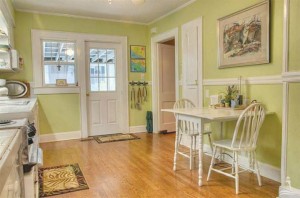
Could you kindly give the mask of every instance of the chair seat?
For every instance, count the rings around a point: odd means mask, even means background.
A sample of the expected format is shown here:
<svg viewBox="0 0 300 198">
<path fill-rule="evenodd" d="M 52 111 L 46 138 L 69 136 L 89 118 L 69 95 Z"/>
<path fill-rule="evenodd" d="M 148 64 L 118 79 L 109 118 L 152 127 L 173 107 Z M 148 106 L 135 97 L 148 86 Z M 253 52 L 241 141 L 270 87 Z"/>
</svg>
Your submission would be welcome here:
<svg viewBox="0 0 300 198">
<path fill-rule="evenodd" d="M 255 148 L 252 148 L 247 145 L 246 145 L 243 143 L 242 143 L 239 148 L 239 141 L 236 142 L 233 146 L 234 147 L 231 147 L 232 141 L 231 139 L 224 139 L 226 140 L 221 140 L 213 142 L 213 146 L 214 144 L 215 146 L 231 150 L 245 150 L 249 151 L 251 150 L 255 150 Z"/>
</svg>

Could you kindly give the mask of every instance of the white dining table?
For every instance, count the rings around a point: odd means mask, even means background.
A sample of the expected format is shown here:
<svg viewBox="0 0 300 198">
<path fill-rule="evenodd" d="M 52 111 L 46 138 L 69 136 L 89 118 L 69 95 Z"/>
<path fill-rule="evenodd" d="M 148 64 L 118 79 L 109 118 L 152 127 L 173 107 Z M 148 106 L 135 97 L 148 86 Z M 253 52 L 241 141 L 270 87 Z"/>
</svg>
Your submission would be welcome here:
<svg viewBox="0 0 300 198">
<path fill-rule="evenodd" d="M 197 124 L 199 124 L 199 134 L 198 138 L 199 146 L 199 159 L 198 180 L 198 185 L 201 186 L 203 185 L 203 180 L 202 182 L 203 176 L 203 142 L 202 133 L 204 130 L 204 124 L 210 122 L 215 122 L 215 121 L 223 123 L 225 121 L 237 120 L 243 111 L 244 110 L 238 110 L 227 108 L 222 108 L 218 109 L 212 108 L 187 108 L 185 109 L 162 109 L 161 111 L 173 113 L 175 114 L 176 122 L 176 134 L 177 136 L 178 126 L 178 121 L 181 120 L 185 120 L 193 122 Z M 221 135 L 223 128 L 221 123 L 221 125 Z"/>
</svg>

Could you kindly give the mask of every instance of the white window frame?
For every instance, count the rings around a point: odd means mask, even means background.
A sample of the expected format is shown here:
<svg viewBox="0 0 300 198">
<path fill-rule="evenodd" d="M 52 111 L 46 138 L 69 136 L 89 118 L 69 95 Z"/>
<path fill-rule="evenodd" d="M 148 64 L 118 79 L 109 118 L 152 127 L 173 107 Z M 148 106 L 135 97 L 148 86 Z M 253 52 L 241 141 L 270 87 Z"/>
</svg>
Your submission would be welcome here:
<svg viewBox="0 0 300 198">
<path fill-rule="evenodd" d="M 78 57 L 77 55 L 79 50 L 77 46 L 77 41 L 79 40 L 75 35 L 71 35 L 67 33 L 60 32 L 48 31 L 32 30 L 31 36 L 32 38 L 32 52 L 33 70 L 34 92 L 34 94 L 49 94 L 72 93 L 80 93 L 80 88 L 76 85 L 78 81 Z M 61 87 L 54 85 L 44 85 L 44 76 L 43 45 L 43 41 L 52 41 L 71 42 L 75 43 L 74 51 L 75 57 L 75 85 L 72 84 L 67 86 Z"/>
</svg>

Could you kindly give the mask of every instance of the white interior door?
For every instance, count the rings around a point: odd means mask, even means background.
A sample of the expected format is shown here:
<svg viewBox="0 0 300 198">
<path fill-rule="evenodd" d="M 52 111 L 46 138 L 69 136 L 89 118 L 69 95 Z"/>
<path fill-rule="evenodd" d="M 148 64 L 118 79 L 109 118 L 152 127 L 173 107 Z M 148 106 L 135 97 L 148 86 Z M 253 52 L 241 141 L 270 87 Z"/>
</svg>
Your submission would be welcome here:
<svg viewBox="0 0 300 198">
<path fill-rule="evenodd" d="M 158 52 L 159 74 L 159 110 L 162 109 L 168 109 L 173 108 L 174 103 L 176 99 L 175 80 L 175 47 L 171 45 L 162 44 L 158 44 Z M 169 113 L 159 111 L 160 113 L 160 130 L 175 131 L 176 129 L 175 120 L 174 115 L 173 115 Z"/>
<path fill-rule="evenodd" d="M 202 107 L 202 48 L 202 18 L 200 18 L 187 23 L 182 26 L 182 64 L 183 62 L 182 69 L 182 78 L 183 82 L 182 89 L 182 94 L 183 98 L 187 98 L 194 102 L 195 106 Z"/>
<path fill-rule="evenodd" d="M 120 44 L 87 42 L 86 44 L 87 68 L 87 90 L 88 120 L 89 136 L 119 133 L 121 132 L 120 125 L 120 117 L 122 114 L 117 110 L 120 106 L 121 91 L 120 84 L 121 51 L 122 49 Z"/>
</svg>

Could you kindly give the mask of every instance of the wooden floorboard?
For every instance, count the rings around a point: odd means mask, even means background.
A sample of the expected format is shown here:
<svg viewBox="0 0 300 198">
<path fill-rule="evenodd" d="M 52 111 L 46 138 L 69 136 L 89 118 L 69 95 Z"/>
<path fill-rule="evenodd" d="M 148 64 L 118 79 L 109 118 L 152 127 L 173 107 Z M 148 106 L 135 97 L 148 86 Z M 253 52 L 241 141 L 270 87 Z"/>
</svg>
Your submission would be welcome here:
<svg viewBox="0 0 300 198">
<path fill-rule="evenodd" d="M 94 140 L 85 141 L 75 140 L 41 144 L 44 154 L 44 167 L 48 167 L 67 164 L 78 163 L 86 179 L 90 189 L 54 196 L 53 198 L 79 198 L 89 197 L 94 198 L 101 197 L 126 197 L 130 198 L 139 197 L 186 197 L 225 198 L 230 197 L 255 198 L 276 197 L 278 194 L 279 183 L 263 177 L 263 186 L 259 188 L 255 175 L 247 172 L 240 174 L 240 194 L 235 196 L 234 180 L 216 173 L 212 173 L 211 181 L 206 182 L 206 176 L 208 169 L 210 157 L 204 155 L 204 186 L 200 187 L 197 184 L 197 164 L 193 171 L 189 170 L 188 159 L 179 157 L 178 170 L 174 172 L 172 169 L 173 165 L 174 141 L 175 137 L 173 133 L 165 135 L 141 133 L 137 135 L 142 139 L 137 140 L 125 141 L 99 144 Z"/>
</svg>

